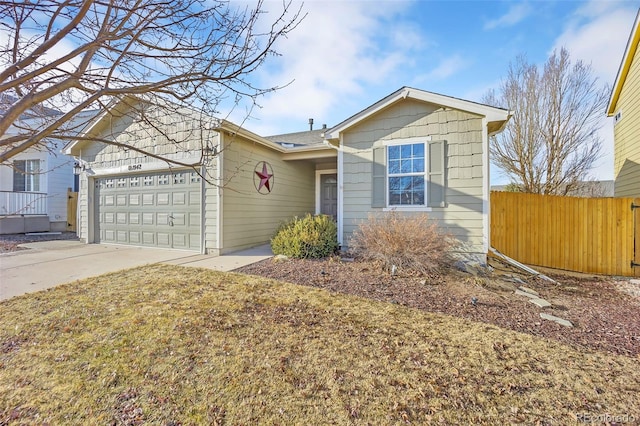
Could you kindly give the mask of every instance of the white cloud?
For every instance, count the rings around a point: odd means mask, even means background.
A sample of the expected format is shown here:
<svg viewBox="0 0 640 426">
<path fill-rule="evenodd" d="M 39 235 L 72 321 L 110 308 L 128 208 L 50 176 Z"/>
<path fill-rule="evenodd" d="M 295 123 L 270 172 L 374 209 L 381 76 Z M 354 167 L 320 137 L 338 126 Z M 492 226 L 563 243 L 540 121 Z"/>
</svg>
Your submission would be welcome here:
<svg viewBox="0 0 640 426">
<path fill-rule="evenodd" d="M 417 78 L 416 81 L 420 83 L 429 82 L 435 80 L 443 80 L 448 78 L 467 66 L 467 63 L 462 56 L 458 54 L 453 55 L 445 58 L 434 68 L 427 73 Z"/>
<path fill-rule="evenodd" d="M 572 61 L 581 60 L 591 65 L 595 75 L 604 84 L 613 85 L 632 27 L 637 11 L 635 4 L 620 2 L 605 2 L 593 0 L 579 8 L 569 20 L 564 31 L 555 41 L 552 49 L 559 49 L 564 46 L 570 53 Z M 603 141 L 603 155 L 597 167 L 593 172 L 598 179 L 613 179 L 613 127 L 611 118 L 606 118 L 603 110 L 602 117 L 602 129 L 598 132 Z"/>
<path fill-rule="evenodd" d="M 417 30 L 394 19 L 410 4 L 405 2 L 394 3 L 388 2 L 377 4 L 374 8 L 370 2 L 315 2 L 305 2 L 304 7 L 307 16 L 288 38 L 280 40 L 275 49 L 283 54 L 257 71 L 260 87 L 269 87 L 292 82 L 289 86 L 259 100 L 262 108 L 254 111 L 253 116 L 258 118 L 247 123 L 248 128 L 260 134 L 271 134 L 305 129 L 308 118 L 313 117 L 318 124 L 330 121 L 334 111 L 365 94 L 365 87 L 369 85 L 380 85 L 400 71 L 403 65 L 412 62 L 409 52 L 424 46 L 427 42 L 417 34 Z M 285 125 L 295 121 L 296 125 Z M 330 126 L 338 123 L 328 122 Z"/>
<path fill-rule="evenodd" d="M 526 18 L 532 11 L 532 7 L 527 3 L 514 3 L 510 8 L 505 14 L 496 19 L 486 22 L 484 26 L 484 30 L 489 30 L 494 29 L 500 27 L 509 27 L 513 26 L 517 24 Z"/>
<path fill-rule="evenodd" d="M 570 52 L 572 60 L 580 60 L 591 64 L 596 76 L 608 84 L 613 84 L 631 30 L 637 9 L 624 3 L 613 3 L 597 1 L 591 1 L 577 11 L 569 22 L 564 31 L 556 40 L 553 49 L 564 47 Z"/>
</svg>

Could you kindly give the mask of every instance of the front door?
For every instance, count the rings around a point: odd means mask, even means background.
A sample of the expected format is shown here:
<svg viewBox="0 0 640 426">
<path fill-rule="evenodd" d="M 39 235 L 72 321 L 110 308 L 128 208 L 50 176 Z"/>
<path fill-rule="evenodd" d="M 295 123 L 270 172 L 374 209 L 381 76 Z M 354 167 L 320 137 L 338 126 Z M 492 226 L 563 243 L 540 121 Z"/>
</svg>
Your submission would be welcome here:
<svg viewBox="0 0 640 426">
<path fill-rule="evenodd" d="M 321 190 L 320 205 L 320 211 L 322 214 L 331 215 L 337 221 L 337 174 L 322 174 L 320 181 Z"/>
</svg>

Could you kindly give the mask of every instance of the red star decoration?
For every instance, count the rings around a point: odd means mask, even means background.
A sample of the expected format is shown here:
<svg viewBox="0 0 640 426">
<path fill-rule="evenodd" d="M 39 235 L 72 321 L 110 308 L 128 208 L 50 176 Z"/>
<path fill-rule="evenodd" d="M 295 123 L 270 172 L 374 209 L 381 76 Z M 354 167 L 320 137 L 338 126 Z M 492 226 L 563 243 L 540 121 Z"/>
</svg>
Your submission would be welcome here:
<svg viewBox="0 0 640 426">
<path fill-rule="evenodd" d="M 255 171 L 256 175 L 260 178 L 260 183 L 258 189 L 259 192 L 263 187 L 266 187 L 267 191 L 271 193 L 271 185 L 270 181 L 273 175 L 268 173 L 267 166 L 265 162 L 263 162 L 262 172 L 258 171 Z"/>
</svg>

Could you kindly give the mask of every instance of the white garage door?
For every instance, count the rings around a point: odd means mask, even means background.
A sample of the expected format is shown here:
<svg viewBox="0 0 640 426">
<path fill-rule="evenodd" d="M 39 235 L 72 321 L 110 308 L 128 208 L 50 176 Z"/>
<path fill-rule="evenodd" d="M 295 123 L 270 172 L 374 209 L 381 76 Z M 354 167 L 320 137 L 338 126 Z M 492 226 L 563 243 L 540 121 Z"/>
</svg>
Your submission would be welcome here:
<svg viewBox="0 0 640 426">
<path fill-rule="evenodd" d="M 165 171 L 163 172 L 99 178 L 95 180 L 95 234 L 97 242 L 135 245 L 140 246 L 194 250 L 200 250 L 200 226 L 201 222 L 200 205 L 200 175 L 191 171 Z"/>
</svg>

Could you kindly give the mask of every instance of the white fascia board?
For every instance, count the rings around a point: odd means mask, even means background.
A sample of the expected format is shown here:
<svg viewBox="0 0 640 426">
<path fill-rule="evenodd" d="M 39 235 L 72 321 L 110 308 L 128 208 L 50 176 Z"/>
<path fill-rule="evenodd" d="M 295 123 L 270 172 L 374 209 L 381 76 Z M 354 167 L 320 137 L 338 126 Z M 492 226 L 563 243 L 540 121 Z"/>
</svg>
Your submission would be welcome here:
<svg viewBox="0 0 640 426">
<path fill-rule="evenodd" d="M 239 135 L 245 138 L 269 148 L 278 152 L 284 153 L 288 151 L 280 145 L 254 133 L 250 131 L 243 128 L 242 127 L 224 119 L 220 119 L 217 126 L 216 130 L 219 130 L 229 132 L 231 136 L 235 134 L 235 135 Z"/>
<path fill-rule="evenodd" d="M 614 115 L 616 111 L 617 102 L 625 80 L 631 67 L 631 63 L 635 54 L 640 38 L 640 9 L 639 9 L 636 16 L 632 29 L 629 36 L 623 57 L 620 63 L 614 84 L 612 87 L 610 96 L 606 111 L 606 115 L 610 117 Z"/>
</svg>

